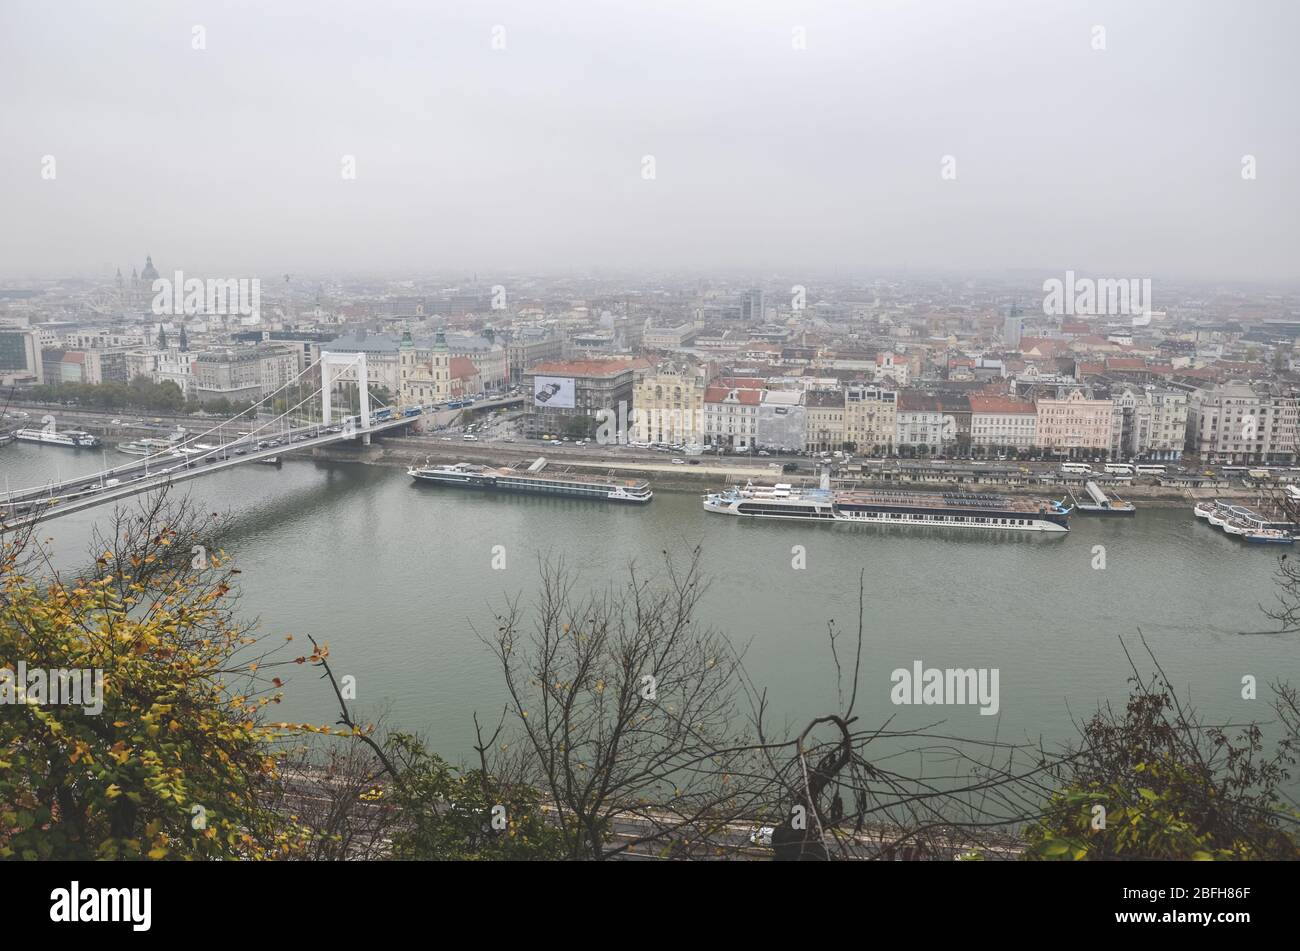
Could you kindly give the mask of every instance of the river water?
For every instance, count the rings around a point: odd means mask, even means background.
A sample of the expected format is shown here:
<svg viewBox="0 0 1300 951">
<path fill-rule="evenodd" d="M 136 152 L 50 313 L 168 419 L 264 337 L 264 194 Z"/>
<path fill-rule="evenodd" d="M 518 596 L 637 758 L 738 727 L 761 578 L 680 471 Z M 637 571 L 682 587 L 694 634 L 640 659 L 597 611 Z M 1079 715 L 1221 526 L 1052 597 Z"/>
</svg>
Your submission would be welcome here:
<svg viewBox="0 0 1300 951">
<path fill-rule="evenodd" d="M 230 511 L 236 518 L 225 546 L 241 570 L 240 609 L 274 639 L 290 633 L 329 642 L 336 673 L 356 676 L 361 709 L 386 712 L 389 722 L 422 732 L 441 753 L 458 760 L 472 751 L 471 711 L 494 720 L 504 700 L 498 672 L 474 630 L 492 630 L 493 611 L 510 596 L 535 592 L 538 556 L 561 553 L 592 587 L 624 579 L 624 565 L 658 566 L 664 550 L 682 554 L 699 543 L 711 584 L 701 617 L 745 648 L 747 669 L 781 719 L 833 711 L 837 688 L 825 630 L 829 619 L 850 633 L 856 630 L 859 572 L 865 572 L 866 632 L 858 710 L 865 726 L 893 717 L 897 729 L 946 720 L 945 731 L 973 738 L 1064 740 L 1101 699 L 1123 700 L 1129 668 L 1118 638 L 1141 654 L 1136 632 L 1142 631 L 1176 686 L 1210 720 L 1266 719 L 1267 681 L 1300 678 L 1300 635 L 1241 635 L 1270 628 L 1259 606 L 1273 602 L 1277 550 L 1241 544 L 1193 517 L 1189 508 L 1145 508 L 1133 519 L 1075 518 L 1065 537 L 762 522 L 704 513 L 697 494 L 661 492 L 644 508 L 470 492 L 415 484 L 401 469 L 289 459 L 279 468 L 251 464 L 182 485 L 207 511 Z M 891 672 L 920 660 L 926 667 L 997 668 L 1000 712 L 984 717 L 975 706 L 895 706 L 891 701 Z M 101 453 L 18 444 L 0 448 L 0 472 L 14 488 L 99 469 Z M 332 723 L 337 713 L 329 687 L 305 671 L 288 679 L 283 718 Z M 107 508 L 47 522 L 57 565 L 83 562 L 91 526 Z M 1260 700 L 1241 699 L 1244 675 L 1258 677 Z M 493 546 L 504 546 L 505 570 L 493 568 Z M 803 546 L 807 567 L 796 569 L 794 546 Z"/>
</svg>

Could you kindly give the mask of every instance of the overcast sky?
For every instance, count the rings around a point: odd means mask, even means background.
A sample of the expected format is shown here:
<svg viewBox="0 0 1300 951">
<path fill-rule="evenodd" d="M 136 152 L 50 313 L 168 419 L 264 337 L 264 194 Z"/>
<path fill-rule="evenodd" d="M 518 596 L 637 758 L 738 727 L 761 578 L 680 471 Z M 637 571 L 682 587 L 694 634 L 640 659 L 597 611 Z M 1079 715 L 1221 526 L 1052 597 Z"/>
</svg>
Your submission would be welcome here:
<svg viewBox="0 0 1300 951">
<path fill-rule="evenodd" d="M 0 273 L 101 273 L 144 261 L 203 274 L 392 270 L 746 269 L 1073 269 L 1100 274 L 1294 280 L 1300 254 L 1300 55 L 1300 3 L 1284 0 L 1127 0 L 1115 3 L 989 0 L 840 3 L 684 0 L 176 2 L 0 0 Z M 1242 179 L 1243 155 L 1255 156 L 1257 178 Z M 943 156 L 955 157 L 955 181 L 941 178 Z M 343 178 L 344 156 L 355 156 L 356 179 Z M 204 27 L 206 49 L 194 49 L 194 26 Z"/>
</svg>

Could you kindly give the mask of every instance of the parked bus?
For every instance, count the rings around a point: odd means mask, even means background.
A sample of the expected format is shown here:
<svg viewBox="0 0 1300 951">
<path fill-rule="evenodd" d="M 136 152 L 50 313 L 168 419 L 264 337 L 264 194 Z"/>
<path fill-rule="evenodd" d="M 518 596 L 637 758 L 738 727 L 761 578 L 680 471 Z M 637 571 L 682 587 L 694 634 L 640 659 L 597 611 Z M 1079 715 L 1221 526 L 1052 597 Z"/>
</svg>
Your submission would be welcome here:
<svg viewBox="0 0 1300 951">
<path fill-rule="evenodd" d="M 1166 471 L 1166 466 L 1158 464 L 1138 464 L 1135 468 L 1136 473 L 1140 475 L 1163 475 Z"/>
<path fill-rule="evenodd" d="M 1131 475 L 1135 469 L 1132 465 L 1124 463 L 1108 463 L 1104 466 L 1107 473 L 1126 474 Z"/>
<path fill-rule="evenodd" d="M 1061 466 L 1061 472 L 1080 474 L 1091 474 L 1092 470 L 1090 464 L 1075 462 L 1064 462 Z"/>
</svg>

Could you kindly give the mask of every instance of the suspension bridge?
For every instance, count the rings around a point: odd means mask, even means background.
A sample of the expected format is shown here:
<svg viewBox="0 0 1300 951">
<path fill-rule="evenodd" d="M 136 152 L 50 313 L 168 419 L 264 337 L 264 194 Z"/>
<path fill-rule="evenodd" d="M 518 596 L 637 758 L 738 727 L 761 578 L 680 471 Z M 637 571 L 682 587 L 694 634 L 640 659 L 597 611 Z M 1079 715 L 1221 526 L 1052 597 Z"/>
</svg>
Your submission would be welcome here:
<svg viewBox="0 0 1300 951">
<path fill-rule="evenodd" d="M 241 413 L 192 436 L 188 434 L 127 463 L 92 473 L 26 488 L 6 489 L 0 497 L 0 534 L 20 528 L 247 464 L 271 459 L 290 451 L 303 451 L 354 439 L 368 445 L 373 435 L 411 425 L 432 407 L 419 405 L 391 408 L 371 392 L 364 353 L 322 353 L 321 358 Z M 292 393 L 305 377 L 318 369 L 321 381 L 319 390 L 313 389 L 295 405 L 270 418 L 259 419 L 257 409 L 274 402 L 281 393 Z M 347 405 L 341 418 L 336 420 L 333 393 L 336 384 L 352 382 L 355 377 L 359 410 L 355 415 Z M 321 410 L 319 419 L 303 418 L 314 414 L 317 404 Z M 237 427 L 235 438 L 228 438 L 231 426 Z M 372 410 L 371 399 L 380 405 Z"/>
</svg>

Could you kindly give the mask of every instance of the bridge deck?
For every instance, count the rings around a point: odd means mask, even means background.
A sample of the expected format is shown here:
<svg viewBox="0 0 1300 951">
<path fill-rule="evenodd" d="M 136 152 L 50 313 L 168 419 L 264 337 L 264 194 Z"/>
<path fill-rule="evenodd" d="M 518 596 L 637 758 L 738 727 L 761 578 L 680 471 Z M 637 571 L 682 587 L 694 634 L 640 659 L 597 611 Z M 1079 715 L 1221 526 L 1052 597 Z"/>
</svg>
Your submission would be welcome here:
<svg viewBox="0 0 1300 951">
<path fill-rule="evenodd" d="M 0 498 L 0 533 L 21 528 L 39 520 L 47 520 L 134 496 L 163 486 L 175 484 L 251 462 L 384 432 L 410 424 L 422 417 L 418 415 L 374 423 L 367 429 L 358 428 L 338 433 L 328 432 L 296 442 L 291 441 L 294 436 L 321 430 L 323 424 L 234 441 L 184 459 L 169 455 L 149 457 L 152 461 L 129 464 L 53 484 L 14 491 Z M 268 439 L 281 440 L 281 445 L 258 448 L 257 444 Z M 109 478 L 121 480 L 119 485 L 105 485 Z M 149 467 L 156 471 L 145 474 Z"/>
</svg>

